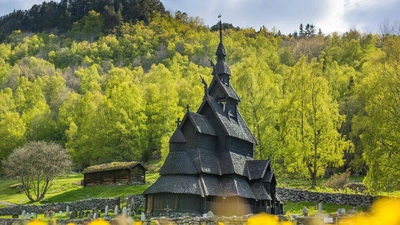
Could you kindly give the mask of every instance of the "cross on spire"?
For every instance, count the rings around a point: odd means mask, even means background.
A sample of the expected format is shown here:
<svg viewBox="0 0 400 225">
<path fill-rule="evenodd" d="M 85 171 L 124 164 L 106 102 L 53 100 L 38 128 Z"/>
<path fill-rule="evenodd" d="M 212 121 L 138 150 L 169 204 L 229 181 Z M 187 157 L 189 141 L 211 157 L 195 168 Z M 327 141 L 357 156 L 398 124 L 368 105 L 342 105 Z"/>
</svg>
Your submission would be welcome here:
<svg viewBox="0 0 400 225">
<path fill-rule="evenodd" d="M 188 113 L 190 111 L 190 107 L 187 103 L 187 105 L 186 108 Z"/>
<path fill-rule="evenodd" d="M 178 125 L 176 126 L 179 127 L 182 121 L 181 122 L 180 118 L 177 118 L 177 121 L 174 122 Z"/>
</svg>

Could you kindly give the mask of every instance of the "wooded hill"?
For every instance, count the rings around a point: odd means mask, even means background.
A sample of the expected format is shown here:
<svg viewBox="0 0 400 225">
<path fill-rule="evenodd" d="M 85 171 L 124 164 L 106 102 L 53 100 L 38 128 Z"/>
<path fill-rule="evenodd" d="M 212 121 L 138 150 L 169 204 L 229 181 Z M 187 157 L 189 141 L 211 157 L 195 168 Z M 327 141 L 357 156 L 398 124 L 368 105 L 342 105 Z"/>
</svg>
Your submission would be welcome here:
<svg viewBox="0 0 400 225">
<path fill-rule="evenodd" d="M 172 16 L 164 12 L 162 4 L 157 1 L 110 1 L 105 5 L 123 18 L 117 23 L 110 23 L 104 6 L 95 7 L 95 2 L 77 0 L 40 5 L 36 11 L 45 10 L 45 5 L 54 10 L 66 5 L 68 10 L 62 11 L 71 16 L 69 22 L 64 24 L 55 19 L 46 19 L 51 25 L 38 26 L 15 18 L 20 14 L 27 18 L 35 11 L 17 11 L 1 18 L 1 32 L 5 35 L 0 45 L 0 158 L 7 157 L 15 148 L 33 140 L 56 141 L 67 148 L 77 168 L 114 161 L 147 160 L 167 155 L 168 141 L 176 126 L 175 120 L 183 117 L 187 104 L 193 112 L 201 104 L 204 91 L 200 76 L 210 83 L 212 71 L 208 59 L 214 60 L 219 38 L 219 34 L 204 26 L 201 18 L 192 18 L 179 11 Z M 365 183 L 373 188 L 382 190 L 399 187 L 400 107 L 400 37 L 396 34 L 367 34 L 352 30 L 342 34 L 328 34 L 299 31 L 298 35 L 286 36 L 263 27 L 257 31 L 251 28 L 224 29 L 223 38 L 232 75 L 231 82 L 241 98 L 240 111 L 258 141 L 255 158 L 271 158 L 276 174 L 297 173 L 311 178 L 324 175 L 326 168 L 351 168 L 353 172 L 367 173 Z M 132 12 L 147 4 L 146 19 Z M 21 26 L 6 26 L 3 22 L 17 20 Z M 18 28 L 12 32 L 5 27 Z M 131 18 L 125 15 L 136 15 Z"/>
</svg>

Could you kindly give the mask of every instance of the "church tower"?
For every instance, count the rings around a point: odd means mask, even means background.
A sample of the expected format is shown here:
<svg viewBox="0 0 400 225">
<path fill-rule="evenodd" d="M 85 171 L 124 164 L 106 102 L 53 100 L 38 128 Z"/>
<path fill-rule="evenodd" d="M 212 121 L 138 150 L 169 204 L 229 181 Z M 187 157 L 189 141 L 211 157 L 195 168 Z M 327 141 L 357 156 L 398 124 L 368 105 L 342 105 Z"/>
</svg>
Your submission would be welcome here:
<svg viewBox="0 0 400 225">
<path fill-rule="evenodd" d="M 209 86 L 202 78 L 205 89 L 202 103 L 196 112 L 187 112 L 170 139 L 170 151 L 163 166 L 159 170 L 160 176 L 158 180 L 143 193 L 146 197 L 146 213 L 156 213 L 165 212 L 165 208 L 171 209 L 171 213 L 189 213 L 202 214 L 210 211 L 218 215 L 241 215 L 251 213 L 266 212 L 280 215 L 283 211 L 281 202 L 275 192 L 276 182 L 275 176 L 271 168 L 269 160 L 254 160 L 253 155 L 256 141 L 238 109 L 240 99 L 230 82 L 231 72 L 225 60 L 227 55 L 222 40 L 222 25 L 220 20 L 219 43 L 216 53 L 217 62 L 212 64 L 213 70 L 212 74 L 213 78 Z"/>
</svg>

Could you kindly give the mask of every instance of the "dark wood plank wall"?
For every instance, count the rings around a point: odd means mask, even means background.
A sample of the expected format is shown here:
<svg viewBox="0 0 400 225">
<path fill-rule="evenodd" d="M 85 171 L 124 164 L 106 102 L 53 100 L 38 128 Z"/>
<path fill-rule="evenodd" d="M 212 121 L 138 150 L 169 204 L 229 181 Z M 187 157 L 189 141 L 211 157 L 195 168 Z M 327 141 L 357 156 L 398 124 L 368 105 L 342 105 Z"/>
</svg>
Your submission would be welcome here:
<svg viewBox="0 0 400 225">
<path fill-rule="evenodd" d="M 145 184 L 145 168 L 139 165 L 138 165 L 130 169 L 123 169 L 106 171 L 102 171 L 84 174 L 84 186 L 102 185 L 117 184 Z"/>
<path fill-rule="evenodd" d="M 136 183 L 145 184 L 145 170 L 144 168 L 140 166 L 135 166 L 137 167 L 132 168 L 131 173 L 131 183 Z"/>
</svg>

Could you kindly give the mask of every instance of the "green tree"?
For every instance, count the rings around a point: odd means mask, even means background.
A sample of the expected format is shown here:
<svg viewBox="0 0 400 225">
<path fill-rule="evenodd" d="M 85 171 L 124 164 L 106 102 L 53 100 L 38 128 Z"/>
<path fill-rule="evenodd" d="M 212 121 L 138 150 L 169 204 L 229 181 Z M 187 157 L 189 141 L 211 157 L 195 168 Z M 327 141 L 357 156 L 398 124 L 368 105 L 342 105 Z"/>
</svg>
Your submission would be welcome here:
<svg viewBox="0 0 400 225">
<path fill-rule="evenodd" d="M 386 37 L 383 44 L 383 51 L 377 51 L 372 53 L 370 61 L 365 63 L 363 70 L 365 77 L 356 88 L 357 96 L 363 104 L 363 109 L 353 120 L 355 128 L 355 132 L 359 133 L 364 147 L 364 151 L 363 155 L 369 169 L 364 181 L 372 190 L 384 190 L 389 191 L 400 186 L 399 180 L 400 146 L 399 138 L 400 134 L 400 124 L 398 119 L 400 115 L 400 99 L 399 95 L 400 91 L 400 69 L 399 65 L 400 59 L 400 39 L 397 35 L 392 37 Z"/>
<path fill-rule="evenodd" d="M 276 128 L 278 117 L 278 103 L 281 96 L 280 89 L 280 78 L 279 74 L 274 74 L 266 63 L 262 63 L 266 60 L 262 56 L 253 54 L 243 60 L 239 63 L 232 66 L 234 87 L 236 88 L 241 99 L 240 110 L 249 126 L 255 136 L 258 143 L 256 148 L 257 154 L 255 157 L 262 159 L 269 158 L 273 160 L 279 155 L 278 151 L 279 147 L 279 133 Z"/>
<path fill-rule="evenodd" d="M 19 114 L 16 110 L 14 101 L 11 89 L 8 88 L 4 90 L 0 90 L 0 159 L 6 158 L 11 153 L 13 149 L 20 146 L 25 143 L 25 132 L 26 130 L 25 125 Z"/>
<path fill-rule="evenodd" d="M 282 154 L 284 158 L 284 162 L 289 172 L 299 172 L 312 179 L 312 187 L 316 187 L 316 181 L 317 177 L 323 175 L 327 167 L 337 167 L 343 165 L 343 156 L 344 152 L 350 150 L 351 146 L 350 142 L 345 141 L 338 131 L 345 118 L 338 113 L 338 105 L 332 98 L 327 87 L 328 83 L 322 75 L 322 69 L 321 64 L 313 60 L 310 64 L 306 63 L 306 59 L 302 58 L 295 66 L 284 82 L 283 87 L 283 100 L 281 105 L 279 122 L 281 137 L 283 143 Z"/>
</svg>

